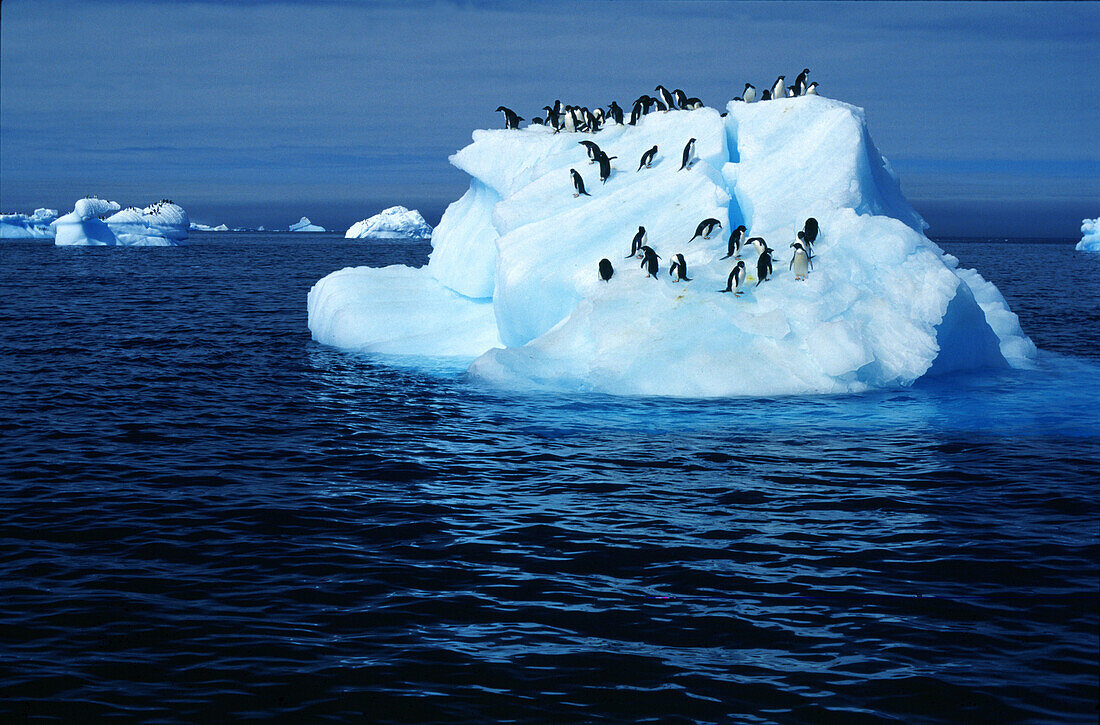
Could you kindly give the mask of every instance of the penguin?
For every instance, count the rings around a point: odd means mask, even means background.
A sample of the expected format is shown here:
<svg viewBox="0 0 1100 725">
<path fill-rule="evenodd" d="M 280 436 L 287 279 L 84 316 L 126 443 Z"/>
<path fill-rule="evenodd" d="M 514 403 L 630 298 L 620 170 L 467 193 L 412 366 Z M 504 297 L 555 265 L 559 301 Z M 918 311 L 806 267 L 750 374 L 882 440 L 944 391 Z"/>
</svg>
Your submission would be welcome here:
<svg viewBox="0 0 1100 725">
<path fill-rule="evenodd" d="M 560 114 L 555 111 L 551 106 L 547 105 L 542 108 L 546 111 L 546 124 L 554 128 L 556 132 L 560 130 L 561 121 Z"/>
<path fill-rule="evenodd" d="M 696 97 L 692 97 L 687 99 L 685 104 L 681 107 L 687 110 L 696 110 L 704 107 L 703 101 Z"/>
<path fill-rule="evenodd" d="M 711 233 L 715 227 L 722 228 L 722 224 L 718 219 L 712 218 L 708 218 L 699 223 L 695 231 L 694 236 L 690 239 L 688 243 L 701 236 L 705 239 L 709 239 Z"/>
<path fill-rule="evenodd" d="M 624 113 L 622 108 L 618 106 L 616 102 L 612 101 L 608 108 L 609 115 L 617 125 L 624 125 L 623 121 Z"/>
<path fill-rule="evenodd" d="M 725 293 L 732 292 L 739 297 L 742 293 L 741 288 L 745 280 L 745 266 L 743 261 L 738 261 L 731 272 L 727 280 L 727 285 L 725 289 L 720 291 Z"/>
<path fill-rule="evenodd" d="M 603 152 L 596 143 L 588 140 L 583 140 L 578 142 L 579 145 L 585 146 L 587 154 L 589 158 L 589 164 L 595 163 Z"/>
<path fill-rule="evenodd" d="M 676 108 L 675 100 L 672 95 L 664 86 L 659 84 L 655 89 L 658 93 L 659 100 L 666 106 L 665 111 Z"/>
<path fill-rule="evenodd" d="M 805 249 L 801 243 L 796 242 L 792 245 L 795 251 L 790 263 L 789 268 L 794 272 L 796 280 L 803 281 L 807 278 L 808 272 L 812 267 L 812 263 Z"/>
<path fill-rule="evenodd" d="M 749 103 L 753 103 L 756 99 L 757 93 L 755 87 L 751 84 L 745 83 L 745 89 L 743 93 L 743 98 L 744 102 Z"/>
<path fill-rule="evenodd" d="M 519 121 L 525 120 L 510 109 L 499 105 L 495 112 L 502 112 L 505 114 L 506 124 L 506 129 L 518 129 Z"/>
<path fill-rule="evenodd" d="M 763 89 L 760 100 L 763 101 L 768 101 L 772 99 L 771 93 L 769 89 Z"/>
<path fill-rule="evenodd" d="M 640 266 L 647 270 L 647 277 L 652 277 L 657 280 L 659 268 L 658 261 L 660 258 L 650 246 L 643 246 L 641 250 L 643 254 L 643 258 Z"/>
<path fill-rule="evenodd" d="M 601 183 L 605 183 L 609 177 L 611 172 L 611 167 L 610 160 L 619 157 L 615 156 L 608 157 L 604 152 L 600 151 L 597 160 L 599 164 L 599 170 Z"/>
<path fill-rule="evenodd" d="M 732 257 L 739 259 L 743 236 L 746 229 L 745 225 L 740 225 L 731 232 L 728 242 L 728 253 L 721 259 L 725 259 Z"/>
<path fill-rule="evenodd" d="M 674 276 L 674 282 L 685 281 L 692 281 L 687 275 L 687 267 L 686 262 L 682 254 L 678 253 L 673 256 L 669 271 L 670 276 Z"/>
<path fill-rule="evenodd" d="M 764 239 L 759 237 L 748 238 L 746 243 L 754 247 L 758 254 L 762 254 L 766 251 L 770 251 Z"/>
<path fill-rule="evenodd" d="M 784 75 L 780 75 L 772 86 L 771 93 L 771 97 L 774 99 L 780 99 L 786 97 L 785 77 Z"/>
<path fill-rule="evenodd" d="M 819 95 L 817 89 L 818 85 L 817 82 L 812 82 L 807 88 L 804 95 L 811 95 L 815 96 Z"/>
<path fill-rule="evenodd" d="M 786 92 L 786 97 L 790 98 L 797 97 L 798 93 L 796 87 L 792 85 L 792 86 L 787 87 Z"/>
<path fill-rule="evenodd" d="M 614 271 L 611 263 L 608 259 L 604 258 L 600 260 L 598 267 L 601 280 L 605 282 L 609 281 L 613 277 Z"/>
<path fill-rule="evenodd" d="M 676 89 L 671 93 L 677 105 L 681 109 L 685 109 L 689 101 L 684 91 L 680 89 Z"/>
<path fill-rule="evenodd" d="M 629 125 L 636 125 L 638 120 L 644 115 L 643 110 L 644 107 L 642 102 L 639 100 L 634 103 L 629 121 Z"/>
<path fill-rule="evenodd" d="M 602 125 L 604 121 L 605 117 L 604 111 L 602 107 L 597 107 L 592 113 L 593 117 L 596 119 L 597 125 Z"/>
<path fill-rule="evenodd" d="M 761 253 L 757 261 L 757 286 L 769 276 L 772 272 L 772 265 L 771 250 L 766 247 Z"/>
<path fill-rule="evenodd" d="M 647 233 L 644 226 L 639 226 L 638 231 L 635 235 L 632 241 L 630 254 L 626 258 L 636 257 L 637 255 L 645 245 L 647 238 Z"/>
<path fill-rule="evenodd" d="M 639 171 L 644 167 L 649 169 L 653 160 L 658 150 L 657 144 L 642 154 L 638 171 Z"/>
<path fill-rule="evenodd" d="M 571 133 L 576 132 L 578 124 L 577 119 L 574 113 L 573 107 L 567 105 L 566 111 L 563 117 L 563 126 L 564 130 Z"/>
<path fill-rule="evenodd" d="M 570 169 L 570 173 L 572 177 L 573 184 L 576 190 L 573 196 L 576 198 L 580 195 L 592 196 L 586 192 L 582 177 L 575 169 Z"/>
<path fill-rule="evenodd" d="M 690 168 L 689 162 L 692 158 L 694 154 L 694 147 L 696 139 L 691 137 L 684 148 L 682 160 L 682 164 L 679 170 L 683 170 L 685 168 Z"/>
<path fill-rule="evenodd" d="M 807 90 L 807 81 L 810 71 L 808 68 L 804 68 L 796 78 L 794 86 L 796 90 L 796 95 L 804 95 Z"/>
<path fill-rule="evenodd" d="M 812 256 L 812 247 L 806 242 L 804 232 L 800 230 L 797 234 L 797 238 L 796 242 L 791 244 L 790 247 L 793 248 L 798 244 L 802 244 L 808 255 Z"/>
<path fill-rule="evenodd" d="M 814 244 L 819 234 L 819 228 L 818 221 L 812 217 L 807 219 L 804 224 L 803 231 L 805 239 L 810 245 Z"/>
<path fill-rule="evenodd" d="M 544 123 L 543 119 L 537 116 L 534 116 L 530 121 L 531 124 L 538 125 L 544 125 Z"/>
<path fill-rule="evenodd" d="M 599 120 L 587 107 L 581 108 L 581 113 L 584 120 L 584 125 L 588 131 L 594 133 L 599 131 L 600 125 Z"/>
<path fill-rule="evenodd" d="M 655 99 L 655 106 L 657 110 L 663 112 L 668 112 L 669 108 L 663 101 L 659 99 Z"/>
</svg>

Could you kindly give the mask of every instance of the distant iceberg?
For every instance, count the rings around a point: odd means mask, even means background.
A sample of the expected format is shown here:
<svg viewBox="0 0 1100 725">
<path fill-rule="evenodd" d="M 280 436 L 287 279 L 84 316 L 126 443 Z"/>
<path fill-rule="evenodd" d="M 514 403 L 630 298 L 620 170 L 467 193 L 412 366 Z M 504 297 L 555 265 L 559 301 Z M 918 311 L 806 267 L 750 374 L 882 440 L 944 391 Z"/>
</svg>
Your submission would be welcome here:
<svg viewBox="0 0 1100 725">
<path fill-rule="evenodd" d="M 347 268 L 319 280 L 308 294 L 309 329 L 319 343 L 403 360 L 458 358 L 474 380 L 511 388 L 698 397 L 841 393 L 905 386 L 925 376 L 964 370 L 1028 365 L 1037 352 L 996 287 L 943 251 L 923 234 L 926 224 L 902 195 L 898 178 L 870 139 L 862 109 L 817 95 L 754 103 L 730 102 L 725 117 L 713 109 L 648 114 L 636 126 L 608 125 L 595 134 L 557 133 L 538 125 L 520 130 L 475 130 L 472 143 L 452 156 L 451 163 L 472 176 L 468 192 L 448 207 L 432 237 L 433 251 L 426 267 Z M 725 258 L 730 231 L 742 224 L 774 250 L 774 274 L 758 285 L 755 248 L 742 251 L 748 275 L 744 296 L 721 294 L 736 260 Z M 796 234 L 811 216 L 820 223 L 808 280 L 798 282 L 787 268 Z M 632 239 L 641 224 L 662 262 L 658 281 L 648 277 L 630 253 Z M 607 183 L 601 183 L 580 141 L 592 140 L 617 161 Z M 668 261 L 679 252 L 686 260 L 692 281 L 673 283 Z M 689 240 L 700 221 L 716 217 L 723 226 L 710 238 Z M 575 197 L 569 169 L 580 171 L 590 196 Z M 697 162 L 681 171 L 681 152 L 693 137 Z M 616 273 L 607 283 L 596 274 L 600 258 L 611 260 Z M 637 170 L 642 153 L 654 145 L 659 149 L 651 168 Z"/>
<path fill-rule="evenodd" d="M 307 217 L 303 216 L 300 221 L 290 226 L 288 231 L 295 232 L 322 232 L 326 231 L 323 227 L 313 224 Z"/>
<path fill-rule="evenodd" d="M 31 215 L 18 213 L 6 214 L 0 214 L 0 239 L 16 239 L 27 238 L 46 239 L 53 238 L 53 231 L 50 225 L 57 219 L 58 211 L 51 209 L 39 208 Z"/>
<path fill-rule="evenodd" d="M 122 210 L 117 202 L 93 198 L 85 198 L 77 201 L 73 211 L 57 219 L 52 226 L 55 232 L 55 244 L 59 246 L 175 246 L 187 239 L 190 223 L 187 213 L 179 206 L 168 200 L 163 200 L 142 209 L 131 207 Z M 112 212 L 116 212 L 105 219 L 100 218 Z"/>
<path fill-rule="evenodd" d="M 417 210 L 410 210 L 402 206 L 393 206 L 367 219 L 355 223 L 346 233 L 345 238 L 398 239 L 429 239 L 432 234 L 432 228 Z"/>
<path fill-rule="evenodd" d="M 1083 220 L 1081 226 L 1082 238 L 1075 248 L 1078 251 L 1095 252 L 1100 252 L 1100 218 Z"/>
<path fill-rule="evenodd" d="M 188 228 L 192 231 L 217 232 L 229 231 L 229 228 L 224 223 L 216 226 L 212 226 L 198 223 L 192 222 Z"/>
</svg>

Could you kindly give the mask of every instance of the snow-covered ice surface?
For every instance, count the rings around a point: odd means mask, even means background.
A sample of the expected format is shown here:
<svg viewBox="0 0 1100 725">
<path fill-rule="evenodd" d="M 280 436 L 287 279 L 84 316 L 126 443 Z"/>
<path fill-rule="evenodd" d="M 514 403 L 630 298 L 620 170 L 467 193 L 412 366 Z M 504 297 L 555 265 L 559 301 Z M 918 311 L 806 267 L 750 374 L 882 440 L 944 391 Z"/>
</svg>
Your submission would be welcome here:
<svg viewBox="0 0 1100 725">
<path fill-rule="evenodd" d="M 8 214 L 0 214 L 0 239 L 18 239 L 35 238 L 44 239 L 53 238 L 54 234 L 50 225 L 57 219 L 58 214 L 57 210 L 43 208 L 39 208 L 31 215 L 18 213 Z"/>
<path fill-rule="evenodd" d="M 410 210 L 402 206 L 394 206 L 364 220 L 355 223 L 345 234 L 346 238 L 390 239 L 427 239 L 431 237 L 432 230 L 418 210 Z"/>
<path fill-rule="evenodd" d="M 1076 251 L 1100 252 L 1100 218 L 1082 220 L 1081 226 L 1082 238 L 1075 247 Z"/>
<path fill-rule="evenodd" d="M 190 223 L 187 213 L 180 206 L 168 201 L 161 201 L 144 208 L 130 207 L 122 210 L 117 202 L 93 198 L 85 198 L 77 201 L 72 211 L 56 220 L 52 226 L 55 232 L 55 244 L 59 246 L 175 246 L 187 239 Z M 108 214 L 112 215 L 104 219 L 100 218 Z"/>
<path fill-rule="evenodd" d="M 231 231 L 224 223 L 214 226 L 199 223 L 191 222 L 189 228 L 192 231 L 218 232 Z"/>
<path fill-rule="evenodd" d="M 973 369 L 1028 365 L 1036 350 L 994 286 L 972 270 L 964 270 L 923 234 L 926 224 L 902 195 L 897 177 L 869 137 L 862 109 L 821 97 L 810 96 L 751 104 L 730 102 L 725 119 L 714 109 L 649 114 L 634 127 L 609 125 L 596 134 L 554 133 L 545 127 L 474 131 L 473 142 L 450 159 L 472 177 L 469 191 L 447 209 L 433 235 L 430 263 L 421 269 L 346 269 L 323 278 L 308 294 L 309 325 L 316 341 L 345 349 L 387 355 L 464 358 L 472 378 L 505 387 L 691 397 L 852 392 L 909 385 L 923 376 Z M 774 276 L 756 286 L 756 251 L 742 252 L 750 277 L 743 297 L 720 293 L 735 260 L 724 259 L 729 231 L 741 223 L 775 250 Z M 821 228 L 808 281 L 796 281 L 788 268 L 792 243 L 808 216 L 818 219 Z M 625 259 L 639 224 L 662 259 L 659 281 L 647 277 L 636 259 Z M 610 178 L 602 184 L 578 140 L 591 139 L 616 160 Z M 667 264 L 676 252 L 685 255 L 691 282 L 672 283 Z M 688 243 L 698 223 L 711 216 L 723 222 L 720 234 Z M 580 171 L 591 196 L 574 197 L 569 169 Z M 696 138 L 694 165 L 681 171 L 681 153 L 688 138 Z M 616 275 L 605 284 L 596 273 L 600 258 L 611 259 Z M 642 153 L 655 144 L 659 149 L 651 169 L 636 170 Z"/>
<path fill-rule="evenodd" d="M 303 216 L 297 223 L 293 224 L 289 227 L 289 231 L 294 232 L 322 232 L 326 231 L 323 227 L 313 224 L 307 217 Z"/>
</svg>

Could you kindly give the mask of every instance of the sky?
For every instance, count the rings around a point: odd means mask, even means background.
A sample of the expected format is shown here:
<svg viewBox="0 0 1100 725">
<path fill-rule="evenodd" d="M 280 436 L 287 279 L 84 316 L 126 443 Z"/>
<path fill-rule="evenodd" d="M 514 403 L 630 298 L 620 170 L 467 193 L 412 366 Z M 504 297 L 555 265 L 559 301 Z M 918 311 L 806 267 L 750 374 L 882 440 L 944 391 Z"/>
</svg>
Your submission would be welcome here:
<svg viewBox="0 0 1100 725">
<path fill-rule="evenodd" d="M 864 107 L 874 142 L 901 176 L 903 192 L 931 224 L 930 235 L 1078 237 L 1081 218 L 1100 216 L 1100 93 L 1095 80 L 1100 54 L 1100 3 L 997 3 L 475 2 L 251 2 L 4 0 L 0 9 L 0 211 L 30 211 L 39 206 L 69 210 L 76 199 L 90 193 L 139 207 L 166 196 L 181 204 L 197 222 L 283 229 L 303 216 L 336 231 L 396 203 L 421 210 L 431 223 L 464 192 L 469 179 L 446 160 L 479 128 L 502 128 L 501 104 L 527 118 L 555 99 L 587 106 L 628 103 L 661 82 L 721 108 L 750 82 L 760 88 L 809 66 L 822 94 Z"/>
</svg>

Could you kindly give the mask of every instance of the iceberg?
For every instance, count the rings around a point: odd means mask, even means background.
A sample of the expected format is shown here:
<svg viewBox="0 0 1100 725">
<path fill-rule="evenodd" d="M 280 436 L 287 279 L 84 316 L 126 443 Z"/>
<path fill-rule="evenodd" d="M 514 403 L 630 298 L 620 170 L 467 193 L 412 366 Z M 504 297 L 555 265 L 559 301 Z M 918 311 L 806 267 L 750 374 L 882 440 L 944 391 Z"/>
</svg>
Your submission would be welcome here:
<svg viewBox="0 0 1100 725">
<path fill-rule="evenodd" d="M 54 234 L 50 225 L 58 218 L 58 211 L 51 209 L 39 208 L 31 215 L 18 213 L 6 214 L 0 214 L 0 239 L 10 239 L 33 238 L 40 239 L 53 238 Z"/>
<path fill-rule="evenodd" d="M 85 198 L 77 201 L 73 211 L 57 219 L 52 226 L 55 232 L 55 244 L 59 246 L 175 246 L 187 239 L 190 224 L 187 213 L 179 206 L 169 200 L 162 200 L 145 208 L 129 207 L 122 210 L 117 202 L 93 198 Z M 105 219 L 100 218 L 112 212 L 116 212 Z"/>
<path fill-rule="evenodd" d="M 191 222 L 188 228 L 192 231 L 216 232 L 229 231 L 229 229 L 225 223 L 215 226 Z"/>
<path fill-rule="evenodd" d="M 898 177 L 871 140 L 862 108 L 813 95 L 755 103 L 729 102 L 723 114 L 712 108 L 650 113 L 631 125 L 607 125 L 595 134 L 557 133 L 538 124 L 521 130 L 474 130 L 472 142 L 449 159 L 472 178 L 467 193 L 448 207 L 432 236 L 432 253 L 425 268 L 347 268 L 321 279 L 307 295 L 309 328 L 317 343 L 387 357 L 464 358 L 471 379 L 506 388 L 698 397 L 847 393 L 911 385 L 922 377 L 990 368 L 1027 367 L 1037 352 L 996 287 L 943 251 L 923 234 L 927 225 L 903 196 Z M 774 250 L 774 273 L 764 281 L 756 278 L 758 251 L 750 245 L 740 252 L 749 275 L 741 295 L 722 293 L 736 258 L 726 258 L 729 234 L 741 224 Z M 804 282 L 787 269 L 796 235 L 811 216 L 819 222 L 812 269 Z M 659 279 L 650 278 L 629 251 L 639 225 L 661 260 Z M 617 161 L 603 184 L 578 140 L 592 140 Z M 678 252 L 687 263 L 690 281 L 674 282 L 667 265 Z M 698 224 L 712 217 L 722 225 L 709 239 L 691 237 Z M 580 171 L 590 196 L 575 196 L 569 170 Z M 606 283 L 596 273 L 601 258 L 610 259 L 616 271 Z M 694 161 L 681 170 L 681 152 L 694 137 Z M 651 168 L 637 168 L 643 152 L 658 146 Z"/>
<path fill-rule="evenodd" d="M 288 231 L 295 232 L 322 232 L 326 231 L 323 227 L 313 224 L 307 217 L 303 216 L 300 221 L 290 226 Z"/>
<path fill-rule="evenodd" d="M 432 230 L 418 210 L 410 210 L 402 206 L 394 206 L 366 219 L 355 223 L 345 234 L 345 238 L 390 239 L 429 239 L 432 234 Z"/>
<path fill-rule="evenodd" d="M 1100 218 L 1094 219 L 1084 219 L 1081 226 L 1082 238 L 1075 247 L 1076 251 L 1096 252 L 1100 252 Z"/>
</svg>

